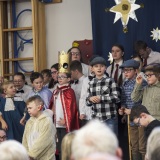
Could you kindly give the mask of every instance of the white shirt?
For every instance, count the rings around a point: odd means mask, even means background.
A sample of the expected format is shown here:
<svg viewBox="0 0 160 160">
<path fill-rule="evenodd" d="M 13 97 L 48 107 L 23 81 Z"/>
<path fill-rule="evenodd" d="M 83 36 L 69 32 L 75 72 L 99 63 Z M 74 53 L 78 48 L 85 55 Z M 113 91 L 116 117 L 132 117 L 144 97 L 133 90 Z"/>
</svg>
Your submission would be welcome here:
<svg viewBox="0 0 160 160">
<path fill-rule="evenodd" d="M 155 51 L 152 51 L 151 49 L 151 51 L 148 58 L 147 59 L 147 65 L 154 63 L 159 63 L 160 65 L 160 53 Z"/>
<path fill-rule="evenodd" d="M 20 92 L 15 94 L 16 97 L 21 97 L 24 101 L 25 103 L 27 101 L 30 91 L 31 93 L 32 87 L 28 85 L 24 85 L 22 89 L 19 89 L 24 91 L 24 93 L 20 93 Z"/>
<path fill-rule="evenodd" d="M 86 115 L 85 119 L 90 120 L 91 119 L 92 111 L 91 107 L 88 107 L 86 104 L 86 98 L 88 94 L 87 95 L 87 90 L 89 86 L 89 84 L 88 86 L 89 81 L 88 77 L 85 77 L 83 80 L 81 92 L 79 103 L 79 108 L 80 116 L 82 114 Z"/>
<path fill-rule="evenodd" d="M 83 81 L 85 77 L 84 74 L 83 76 L 79 78 L 78 83 L 79 84 L 74 84 L 74 82 L 71 86 L 71 88 L 74 90 L 76 98 L 76 102 L 79 109 L 79 101 L 81 93 Z"/>
<path fill-rule="evenodd" d="M 83 63 L 81 63 L 82 67 L 82 72 L 84 76 L 88 76 L 90 73 L 89 66 Z"/>
</svg>

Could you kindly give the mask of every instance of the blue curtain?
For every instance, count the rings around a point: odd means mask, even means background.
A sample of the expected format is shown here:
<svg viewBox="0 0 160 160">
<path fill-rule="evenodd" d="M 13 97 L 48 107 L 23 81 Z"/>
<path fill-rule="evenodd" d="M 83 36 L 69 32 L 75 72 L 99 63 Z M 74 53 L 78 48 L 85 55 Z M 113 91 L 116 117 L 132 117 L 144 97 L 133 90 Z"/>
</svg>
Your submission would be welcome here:
<svg viewBox="0 0 160 160">
<path fill-rule="evenodd" d="M 143 40 L 147 43 L 149 47 L 156 51 L 160 51 L 160 40 L 157 41 L 157 42 L 150 37 L 152 35 L 151 31 L 152 31 L 158 27 L 160 30 L 160 0 L 136 0 L 135 4 L 143 4 L 145 8 L 140 8 L 134 11 L 138 20 L 138 22 L 129 18 L 129 21 L 127 26 L 128 28 L 128 32 L 126 33 L 123 32 L 123 27 L 120 19 L 115 23 L 114 24 L 115 13 L 111 12 L 106 12 L 105 10 L 106 8 L 110 8 L 116 5 L 115 1 L 113 0 L 91 0 L 91 6 L 92 24 L 93 40 L 94 54 L 97 54 L 102 56 L 106 59 L 108 59 L 108 55 L 111 50 L 112 45 L 116 43 L 118 43 L 124 46 L 125 50 L 125 59 L 130 59 L 131 57 L 134 53 L 134 42 L 138 40 Z"/>
</svg>

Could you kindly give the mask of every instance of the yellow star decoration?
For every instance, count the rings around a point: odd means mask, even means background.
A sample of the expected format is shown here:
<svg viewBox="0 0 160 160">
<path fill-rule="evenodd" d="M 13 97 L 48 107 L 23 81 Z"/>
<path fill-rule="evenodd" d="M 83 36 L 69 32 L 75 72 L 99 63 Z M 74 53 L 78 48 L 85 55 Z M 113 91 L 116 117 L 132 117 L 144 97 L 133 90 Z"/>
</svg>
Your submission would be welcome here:
<svg viewBox="0 0 160 160">
<path fill-rule="evenodd" d="M 116 13 L 114 21 L 114 23 L 120 19 L 121 18 L 122 23 L 123 27 L 123 31 L 126 33 L 128 30 L 127 31 L 127 26 L 129 19 L 130 18 L 131 18 L 136 21 L 138 21 L 136 16 L 135 14 L 135 10 L 136 10 L 141 7 L 140 5 L 136 4 L 135 3 L 136 0 L 115 0 L 116 5 L 111 8 L 110 11 L 111 12 L 112 12 Z"/>
<path fill-rule="evenodd" d="M 154 27 L 152 32 L 151 30 L 152 35 L 150 36 L 154 38 L 151 40 L 155 40 L 157 42 L 159 39 L 160 41 L 160 29 L 159 31 L 158 26 L 155 30 Z"/>
</svg>

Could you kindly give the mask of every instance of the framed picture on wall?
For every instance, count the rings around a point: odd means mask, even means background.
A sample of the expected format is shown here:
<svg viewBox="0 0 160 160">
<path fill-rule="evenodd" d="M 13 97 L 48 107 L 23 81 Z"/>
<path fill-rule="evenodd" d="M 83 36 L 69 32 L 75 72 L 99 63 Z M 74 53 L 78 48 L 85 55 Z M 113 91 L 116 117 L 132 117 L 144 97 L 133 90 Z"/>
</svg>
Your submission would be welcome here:
<svg viewBox="0 0 160 160">
<path fill-rule="evenodd" d="M 53 0 L 52 4 L 53 3 L 61 3 L 63 1 L 61 0 Z"/>
</svg>

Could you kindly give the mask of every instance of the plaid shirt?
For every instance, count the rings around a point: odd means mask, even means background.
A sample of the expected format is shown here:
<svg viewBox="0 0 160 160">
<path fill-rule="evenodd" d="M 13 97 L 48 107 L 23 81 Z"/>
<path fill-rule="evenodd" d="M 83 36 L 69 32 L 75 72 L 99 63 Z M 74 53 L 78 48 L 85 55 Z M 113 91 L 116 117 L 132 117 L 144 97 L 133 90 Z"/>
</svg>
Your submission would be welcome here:
<svg viewBox="0 0 160 160">
<path fill-rule="evenodd" d="M 120 95 L 119 89 L 113 79 L 106 76 L 107 75 L 102 75 L 104 76 L 100 79 L 95 78 L 93 79 L 89 82 L 88 95 L 86 100 L 86 104 L 89 106 L 92 106 L 92 118 L 97 118 L 102 121 L 104 121 L 111 118 L 115 117 L 117 112 L 116 111 L 116 107 L 117 107 L 116 103 L 120 102 L 119 94 Z M 93 96 L 99 96 L 100 98 L 100 103 L 93 103 L 88 99 Z"/>
</svg>

